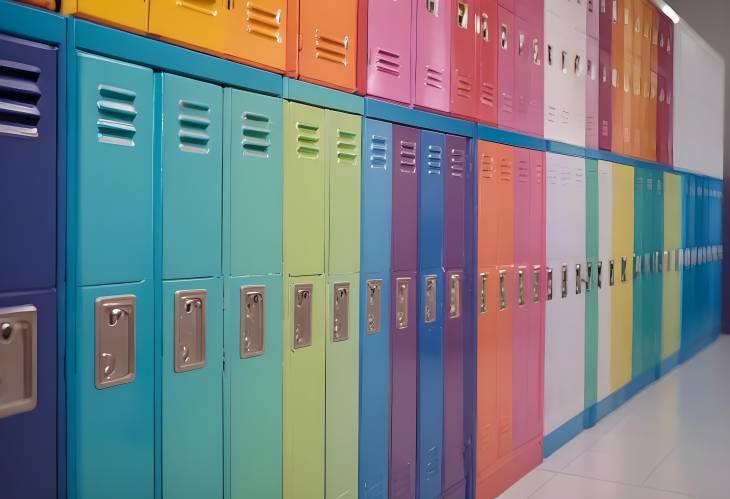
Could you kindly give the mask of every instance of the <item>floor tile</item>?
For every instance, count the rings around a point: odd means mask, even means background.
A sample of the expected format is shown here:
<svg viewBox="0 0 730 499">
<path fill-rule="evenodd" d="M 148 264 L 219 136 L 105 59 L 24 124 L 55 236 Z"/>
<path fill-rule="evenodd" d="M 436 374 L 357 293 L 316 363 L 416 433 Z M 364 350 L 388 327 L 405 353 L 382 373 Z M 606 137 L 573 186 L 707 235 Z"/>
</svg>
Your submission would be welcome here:
<svg viewBox="0 0 730 499">
<path fill-rule="evenodd" d="M 535 469 L 524 477 L 504 493 L 497 499 L 527 499 L 535 492 L 556 475 L 555 473 L 539 469 Z"/>
</svg>

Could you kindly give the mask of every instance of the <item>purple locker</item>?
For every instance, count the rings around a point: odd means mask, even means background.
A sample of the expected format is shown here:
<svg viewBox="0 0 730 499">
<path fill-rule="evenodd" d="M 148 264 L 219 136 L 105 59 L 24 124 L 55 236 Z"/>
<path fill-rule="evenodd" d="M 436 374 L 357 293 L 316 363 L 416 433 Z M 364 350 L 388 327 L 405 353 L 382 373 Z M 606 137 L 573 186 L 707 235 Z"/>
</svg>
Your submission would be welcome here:
<svg viewBox="0 0 730 499">
<path fill-rule="evenodd" d="M 0 34 L 0 99 L 4 104 L 0 109 L 0 148 L 3 157 L 0 169 L 0 191 L 3 201 L 0 211 L 0 232 L 5 240 L 0 261 L 0 293 L 9 291 L 50 288 L 55 285 L 56 243 L 56 48 Z"/>
<path fill-rule="evenodd" d="M 590 36 L 586 38 L 586 109 L 586 135 L 585 144 L 587 148 L 598 149 L 599 145 L 600 124 L 599 119 L 599 104 L 600 56 L 599 43 L 597 39 Z"/>
<path fill-rule="evenodd" d="M 411 33 L 412 5 L 411 0 L 368 0 L 368 17 L 367 94 L 390 100 L 408 104 L 412 103 Z"/>
<path fill-rule="evenodd" d="M 498 124 L 500 128 L 510 129 L 514 130 L 516 126 L 515 77 L 515 59 L 518 42 L 515 27 L 515 20 L 514 13 L 499 5 L 498 10 L 498 91 Z"/>
<path fill-rule="evenodd" d="M 393 272 L 404 270 L 417 270 L 418 266 L 417 256 L 418 238 L 417 230 L 418 224 L 418 173 L 417 169 L 419 130 L 397 125 L 393 127 L 393 147 L 395 156 L 392 181 L 392 268 Z"/>
<path fill-rule="evenodd" d="M 600 48 L 599 56 L 598 79 L 598 89 L 599 95 L 598 99 L 599 141 L 599 149 L 610 151 L 612 144 L 612 79 L 611 56 L 610 50 L 604 48 Z"/>
<path fill-rule="evenodd" d="M 415 105 L 419 107 L 433 109 L 445 112 L 449 111 L 450 87 L 450 67 L 451 59 L 450 36 L 452 10 L 449 2 L 443 1 L 426 2 L 417 0 L 416 37 L 416 46 Z"/>
<path fill-rule="evenodd" d="M 611 52 L 612 38 L 613 10 L 614 0 L 598 0 L 599 4 L 599 40 L 600 48 Z"/>
</svg>

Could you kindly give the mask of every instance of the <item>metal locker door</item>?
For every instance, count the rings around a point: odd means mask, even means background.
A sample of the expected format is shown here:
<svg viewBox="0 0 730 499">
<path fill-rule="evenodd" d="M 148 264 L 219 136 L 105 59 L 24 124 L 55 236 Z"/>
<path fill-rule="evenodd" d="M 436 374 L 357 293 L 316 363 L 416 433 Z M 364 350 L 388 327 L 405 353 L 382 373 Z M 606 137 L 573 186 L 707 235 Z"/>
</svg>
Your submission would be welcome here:
<svg viewBox="0 0 730 499">
<path fill-rule="evenodd" d="M 173 40 L 185 46 L 201 48 L 219 54 L 225 54 L 227 46 L 228 18 L 230 14 L 231 4 L 222 0 L 150 0 L 149 17 L 149 32 L 166 39 Z"/>
<path fill-rule="evenodd" d="M 323 315 L 326 309 L 325 301 L 326 297 L 325 279 L 320 276 L 288 277 L 285 281 L 284 298 L 283 401 L 283 434 L 284 448 L 283 471 L 284 475 L 283 494 L 286 498 L 303 499 L 325 496 L 325 411 L 326 399 L 325 376 L 325 346 L 328 339 Z"/>
<path fill-rule="evenodd" d="M 625 73 L 624 68 L 624 49 L 623 26 L 623 4 L 624 0 L 612 0 L 612 6 L 611 59 L 612 74 L 611 72 L 612 92 L 612 144 L 611 148 L 612 152 L 619 154 L 623 153 L 623 131 L 624 89 L 623 91 Z"/>
<path fill-rule="evenodd" d="M 682 268 L 681 278 L 682 286 L 682 300 L 681 327 L 680 331 L 681 337 L 680 348 L 685 350 L 691 343 L 695 319 L 693 303 L 695 295 L 693 274 L 689 264 L 691 260 L 688 252 L 694 243 L 694 197 L 691 193 L 693 186 L 693 178 L 689 175 L 682 175 L 682 222 L 683 226 L 682 231 L 682 258 L 680 264 Z"/>
<path fill-rule="evenodd" d="M 498 47 L 498 125 L 503 128 L 514 129 L 516 124 L 517 105 L 515 93 L 515 78 L 516 58 L 519 50 L 520 42 L 514 14 L 500 5 L 498 9 L 498 23 L 497 27 Z M 524 52 L 524 41 L 521 48 Z"/>
<path fill-rule="evenodd" d="M 646 289 L 648 277 L 648 272 L 645 268 L 645 253 L 647 249 L 647 239 L 646 232 L 650 229 L 647 212 L 647 172 L 642 168 L 636 168 L 634 178 L 634 239 L 633 258 L 631 267 L 634 278 L 633 311 L 632 371 L 632 377 L 636 378 L 643 373 L 644 345 L 644 338 L 647 333 L 645 315 L 647 310 L 646 295 Z"/>
<path fill-rule="evenodd" d="M 223 375 L 223 292 L 221 279 L 213 278 L 167 281 L 162 284 L 162 353 L 161 441 L 162 445 L 161 484 L 163 496 L 191 498 L 213 495 L 220 498 L 223 494 L 223 417 L 222 413 L 223 401 L 221 386 Z M 201 473 L 189 473 L 192 468 Z"/>
<path fill-rule="evenodd" d="M 289 14 L 286 0 L 257 0 L 244 2 L 228 2 L 233 6 L 223 9 L 222 15 L 227 26 L 223 37 L 224 49 L 226 54 L 263 68 L 282 73 L 286 68 L 286 46 L 288 42 L 287 34 L 289 19 Z"/>
<path fill-rule="evenodd" d="M 226 90 L 228 101 L 228 119 L 225 128 L 228 144 L 224 158 L 224 176 L 225 180 L 224 197 L 224 236 L 227 266 L 226 273 L 232 276 L 280 274 L 282 266 L 282 161 L 283 110 L 281 99 L 237 90 Z"/>
<path fill-rule="evenodd" d="M 56 0 L 19 0 L 22 2 L 34 5 L 45 8 L 49 10 L 56 10 Z"/>
<path fill-rule="evenodd" d="M 613 258 L 613 179 L 611 162 L 598 161 L 598 263 L 594 271 L 596 275 L 596 289 L 598 296 L 598 345 L 597 368 L 597 400 L 601 401 L 611 394 L 612 330 L 612 303 L 611 298 L 612 290 L 610 280 L 610 263 Z"/>
<path fill-rule="evenodd" d="M 391 222 L 393 147 L 392 124 L 365 118 L 363 126 L 363 156 L 365 162 L 362 169 L 361 239 L 360 384 L 359 497 L 387 495 L 390 415 L 389 408 L 390 359 L 390 290 Z"/>
<path fill-rule="evenodd" d="M 418 315 L 418 467 L 418 494 L 422 497 L 440 497 L 442 490 L 442 463 L 444 431 L 444 351 L 443 322 L 444 279 L 442 265 L 444 249 L 445 187 L 444 175 L 448 175 L 451 156 L 443 134 L 427 131 L 420 131 L 420 153 L 422 169 L 419 173 L 419 232 Z"/>
<path fill-rule="evenodd" d="M 353 93 L 356 87 L 357 21 L 357 2 L 353 0 L 300 0 L 299 7 L 299 77 L 304 80 Z"/>
<path fill-rule="evenodd" d="M 612 143 L 612 95 L 613 91 L 612 86 L 612 77 L 611 54 L 610 50 L 601 49 L 599 53 L 598 77 L 598 147 L 602 150 L 610 151 Z"/>
<path fill-rule="evenodd" d="M 585 328 L 585 297 L 586 293 L 584 279 L 587 274 L 586 257 L 586 163 L 584 158 L 570 156 L 565 159 L 572 173 L 572 185 L 565 200 L 569 204 L 564 209 L 568 216 L 568 226 L 577 228 L 567 232 L 570 239 L 568 257 L 569 266 L 568 279 L 569 284 L 567 304 L 569 308 L 564 319 L 570 333 L 567 350 L 569 371 L 565 386 L 565 415 L 571 418 L 580 414 L 585 406 L 585 343 L 586 339 Z M 572 344 L 578 347 L 573 351 Z"/>
<path fill-rule="evenodd" d="M 652 259 L 653 266 L 652 297 L 653 301 L 652 316 L 652 334 L 651 367 L 657 368 L 662 360 L 661 351 L 662 341 L 662 318 L 664 305 L 663 300 L 663 285 L 665 270 L 662 264 L 662 258 L 664 246 L 664 199 L 666 195 L 666 186 L 663 173 L 659 171 L 654 171 L 655 191 L 652 208 L 652 222 L 653 226 L 652 237 Z"/>
<path fill-rule="evenodd" d="M 669 105 L 667 104 L 668 92 L 667 86 L 668 82 L 666 77 L 660 74 L 658 77 L 657 115 L 656 132 L 656 161 L 667 165 L 669 157 L 668 143 L 669 135 Z"/>
<path fill-rule="evenodd" d="M 622 102 L 623 106 L 622 115 L 623 123 L 622 121 L 621 144 L 623 154 L 632 155 L 633 151 L 632 143 L 633 131 L 632 124 L 633 115 L 636 111 L 634 108 L 634 95 L 633 91 L 635 79 L 633 63 L 633 56 L 630 48 L 624 48 L 623 69 L 623 89 Z"/>
<path fill-rule="evenodd" d="M 545 38 L 544 57 L 545 61 L 544 80 L 544 135 L 546 139 L 561 140 L 563 136 L 561 123 L 563 118 L 565 76 L 563 72 L 563 57 L 564 47 L 563 38 L 564 24 L 558 15 L 547 9 L 545 15 Z"/>
<path fill-rule="evenodd" d="M 38 497 L 57 497 L 57 399 L 58 395 L 57 342 L 57 300 L 55 290 L 28 293 L 0 295 L 0 326 L 2 330 L 0 345 L 0 357 L 2 361 L 0 376 L 5 380 L 4 389 L 0 397 L 0 437 L 4 450 L 0 455 L 0 463 L 7 472 L 3 484 L 3 495 L 9 498 Z M 19 381 L 18 386 L 10 383 L 15 380 Z"/>
<path fill-rule="evenodd" d="M 497 16 L 497 4 L 495 0 L 480 0 L 478 16 L 479 26 L 476 42 L 475 53 L 479 62 L 476 69 L 477 73 L 479 89 L 477 101 L 477 120 L 482 123 L 493 125 L 497 125 L 497 108 L 498 86 L 497 74 L 499 42 Z"/>
<path fill-rule="evenodd" d="M 544 19 L 545 13 L 542 0 L 528 2 L 529 11 L 527 15 L 528 27 L 528 38 L 527 53 L 528 63 L 530 67 L 530 83 L 528 105 L 528 121 L 527 132 L 542 138 L 544 131 L 544 73 L 546 64 L 544 50 Z"/>
<path fill-rule="evenodd" d="M 162 131 L 162 279 L 186 279 L 219 276 L 221 271 L 222 161 L 222 91 L 220 87 L 170 74 L 162 74 L 161 78 L 162 92 L 162 120 L 166 125 Z"/>
<path fill-rule="evenodd" d="M 583 282 L 585 298 L 585 371 L 584 408 L 589 408 L 597 403 L 598 379 L 599 335 L 599 292 L 596 280 L 599 257 L 600 203 L 598 164 L 597 160 L 586 159 L 586 184 L 585 196 L 586 200 L 585 227 L 586 238 L 585 243 L 586 260 L 583 275 Z"/>
<path fill-rule="evenodd" d="M 474 25 L 475 19 L 474 13 L 477 8 L 477 0 L 451 0 L 449 3 L 452 9 L 451 26 L 451 80 L 450 113 L 465 119 L 474 119 L 476 112 L 476 91 L 475 87 L 477 82 L 476 69 L 476 43 L 475 38 L 476 34 Z"/>
<path fill-rule="evenodd" d="M 566 141 L 584 148 L 586 135 L 586 96 L 587 62 L 586 38 L 585 31 L 569 30 L 569 50 L 570 58 L 567 77 L 570 83 L 570 96 L 566 95 L 566 107 L 570 112 L 567 126 Z"/>
<path fill-rule="evenodd" d="M 413 76 L 411 48 L 412 31 L 416 28 L 412 24 L 412 0 L 395 0 L 388 2 L 368 0 L 367 49 L 367 94 L 406 104 L 413 103 Z M 442 6 L 433 2 L 434 8 Z M 418 10 L 423 7 L 419 2 Z"/>
<path fill-rule="evenodd" d="M 514 63 L 513 81 L 514 95 L 513 108 L 514 114 L 513 125 L 515 129 L 527 133 L 533 133 L 531 129 L 533 124 L 530 120 L 531 83 L 533 59 L 535 56 L 533 48 L 532 37 L 533 25 L 526 19 L 516 15 L 514 19 L 514 36 L 512 40 Z"/>
<path fill-rule="evenodd" d="M 79 286 L 140 281 L 152 278 L 152 230 L 153 210 L 152 193 L 153 171 L 153 74 L 149 69 L 88 54 L 80 53 L 78 57 L 79 80 L 78 127 L 78 205 L 75 223 L 77 227 L 76 255 L 76 279 Z M 109 228 L 113 228 L 113 244 L 109 244 Z"/>
<path fill-rule="evenodd" d="M 654 154 L 650 143 L 651 139 L 650 134 L 651 108 L 651 93 L 652 85 L 656 80 L 652 78 L 651 60 L 652 50 L 652 28 L 654 5 L 644 1 L 643 9 L 644 9 L 642 32 L 641 54 L 642 64 L 642 111 L 641 134 L 641 157 L 647 159 L 651 159 Z"/>
<path fill-rule="evenodd" d="M 586 36 L 598 40 L 600 35 L 600 4 L 601 0 L 585 0 L 586 21 L 585 26 Z"/>
<path fill-rule="evenodd" d="M 642 90 L 644 82 L 643 80 L 644 76 L 643 72 L 641 55 L 634 54 L 632 58 L 633 62 L 632 75 L 632 89 L 631 132 L 631 155 L 637 157 L 641 157 L 642 145 L 641 140 L 642 136 L 641 131 L 644 110 L 643 107 Z"/>
<path fill-rule="evenodd" d="M 414 102 L 417 107 L 429 108 L 445 112 L 449 111 L 451 54 L 450 41 L 453 11 L 450 0 L 438 0 L 426 2 L 417 1 L 416 25 L 415 86 Z"/>
<path fill-rule="evenodd" d="M 325 132 L 325 110 L 296 103 L 284 102 L 284 168 L 283 209 L 284 247 L 284 273 L 290 276 L 323 274 L 325 269 L 325 178 L 325 154 L 327 143 Z"/>
<path fill-rule="evenodd" d="M 444 223 L 443 244 L 443 267 L 448 268 L 463 268 L 465 264 L 465 204 L 467 164 L 469 152 L 469 140 L 464 137 L 447 135 L 445 140 L 446 158 L 447 162 L 443 178 L 444 201 L 443 208 Z"/>
<path fill-rule="evenodd" d="M 24 289 L 38 289 L 54 287 L 56 279 L 56 152 L 57 119 L 56 98 L 56 64 L 57 48 L 8 36 L 0 35 L 0 89 L 5 107 L 0 126 L 0 147 L 3 151 L 3 166 L 0 172 L 0 183 L 3 187 L 4 208 L 0 216 L 0 228 L 7 239 L 0 262 L 0 293 Z"/>
<path fill-rule="evenodd" d="M 599 110 L 600 102 L 599 92 L 600 82 L 600 58 L 599 43 L 596 38 L 586 37 L 587 47 L 585 74 L 586 90 L 586 95 L 585 120 L 586 126 L 585 147 L 593 149 L 599 149 L 599 139 L 601 127 Z"/>
<path fill-rule="evenodd" d="M 393 271 L 408 270 L 416 270 L 418 259 L 418 169 L 419 133 L 416 129 L 400 126 L 393 126 L 393 153 L 394 161 L 392 183 L 392 258 L 391 263 Z"/>
<path fill-rule="evenodd" d="M 133 6 L 128 2 L 101 2 L 97 0 L 61 0 L 61 13 L 66 14 L 76 14 L 82 17 L 104 22 L 142 33 L 146 33 L 148 29 L 148 18 L 150 7 L 150 0 L 142 0 Z"/>
</svg>

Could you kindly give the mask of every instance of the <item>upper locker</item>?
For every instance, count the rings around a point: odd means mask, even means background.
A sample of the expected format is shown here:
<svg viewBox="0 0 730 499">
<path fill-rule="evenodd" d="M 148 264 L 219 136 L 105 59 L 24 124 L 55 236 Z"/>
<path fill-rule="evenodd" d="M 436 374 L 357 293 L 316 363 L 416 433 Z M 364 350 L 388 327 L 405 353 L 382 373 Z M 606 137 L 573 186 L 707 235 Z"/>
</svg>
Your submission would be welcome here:
<svg viewBox="0 0 730 499">
<path fill-rule="evenodd" d="M 476 46 L 474 42 L 475 30 L 475 13 L 477 4 L 476 0 L 451 0 L 450 4 L 453 10 L 451 21 L 451 84 L 450 113 L 465 119 L 474 119 L 476 111 L 477 80 L 476 75 L 476 59 L 475 54 Z"/>
<path fill-rule="evenodd" d="M 413 83 L 415 91 L 412 97 L 416 106 L 435 109 L 444 112 L 449 110 L 451 60 L 452 56 L 450 45 L 451 21 L 454 14 L 450 0 L 412 0 L 417 3 L 416 23 L 415 27 L 416 31 L 415 78 Z"/>
<path fill-rule="evenodd" d="M 286 52 L 288 40 L 288 26 L 290 19 L 286 0 L 258 0 L 254 1 L 232 0 L 227 0 L 229 6 L 223 11 L 226 36 L 223 49 L 227 55 L 254 65 L 282 73 L 286 68 Z"/>
<path fill-rule="evenodd" d="M 478 81 L 477 114 L 476 118 L 479 122 L 496 126 L 498 117 L 497 100 L 498 85 L 497 78 L 499 36 L 498 38 L 497 5 L 496 0 L 480 0 L 477 19 L 479 23 L 475 53 L 479 63 L 476 68 Z"/>
<path fill-rule="evenodd" d="M 226 29 L 232 2 L 224 0 L 150 0 L 149 19 L 149 29 L 150 33 L 176 42 L 186 46 L 199 48 L 219 54 L 225 53 Z"/>
<path fill-rule="evenodd" d="M 146 33 L 149 27 L 148 20 L 151 0 L 141 0 L 134 2 L 120 2 L 114 1 L 110 2 L 95 0 L 62 0 L 61 5 L 61 12 L 64 14 L 75 14 L 89 19 L 96 20 L 142 33 Z"/>
</svg>

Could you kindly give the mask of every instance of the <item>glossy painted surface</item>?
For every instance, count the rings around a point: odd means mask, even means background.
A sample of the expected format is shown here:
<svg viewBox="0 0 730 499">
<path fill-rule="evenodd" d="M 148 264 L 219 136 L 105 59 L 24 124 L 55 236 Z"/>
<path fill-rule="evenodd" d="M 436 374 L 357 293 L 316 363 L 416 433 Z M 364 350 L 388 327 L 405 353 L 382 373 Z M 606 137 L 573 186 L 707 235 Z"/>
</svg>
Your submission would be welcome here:
<svg viewBox="0 0 730 499">
<path fill-rule="evenodd" d="M 493 0 L 479 0 L 479 13 L 481 18 L 480 23 L 482 23 L 477 39 L 475 53 L 480 63 L 477 68 L 477 74 L 479 90 L 476 101 L 477 109 L 476 119 L 481 123 L 496 125 L 498 116 L 498 84 L 497 73 L 499 52 L 499 29 L 497 23 L 491 20 L 497 19 L 497 3 Z"/>
<path fill-rule="evenodd" d="M 661 335 L 661 359 L 665 359 L 678 351 L 680 343 L 681 293 L 681 269 L 676 267 L 675 253 L 682 247 L 681 232 L 682 209 L 681 188 L 681 177 L 670 173 L 664 173 L 664 179 L 665 191 L 663 208 L 664 230 L 663 246 L 668 263 L 664 265 L 663 288 L 662 328 Z"/>
<path fill-rule="evenodd" d="M 625 72 L 624 63 L 623 10 L 624 0 L 616 0 L 615 7 L 615 12 L 612 18 L 611 45 L 611 59 L 612 71 L 611 75 L 612 85 L 612 134 L 611 132 L 612 142 L 611 149 L 614 153 L 623 154 L 623 143 L 624 83 Z"/>
<path fill-rule="evenodd" d="M 442 0 L 434 2 L 433 12 L 428 9 L 429 2 L 414 0 L 416 4 L 416 41 L 414 94 L 413 98 L 416 106 L 444 111 L 449 111 L 451 58 L 450 38 L 454 11 L 451 7 L 451 2 Z"/>
<path fill-rule="evenodd" d="M 474 38 L 475 34 L 475 17 L 471 14 L 477 10 L 477 0 L 461 0 L 449 2 L 454 12 L 451 18 L 451 84 L 450 113 L 463 118 L 474 119 L 477 100 L 476 85 L 477 87 L 475 48 Z"/>
<path fill-rule="evenodd" d="M 515 73 L 516 59 L 520 42 L 520 38 L 515 17 L 513 12 L 500 5 L 498 11 L 499 46 L 498 51 L 498 125 L 502 128 L 513 129 L 517 128 L 517 121 L 519 101 L 516 95 L 516 77 Z"/>
<path fill-rule="evenodd" d="M 589 407 L 597 402 L 597 390 L 599 338 L 599 303 L 598 298 L 597 275 L 599 244 L 599 211 L 598 162 L 594 160 L 586 160 L 586 203 L 585 226 L 586 270 L 583 277 L 585 289 L 585 383 L 584 392 L 584 407 Z M 591 271 L 590 277 L 587 271 L 590 267 Z"/>
<path fill-rule="evenodd" d="M 410 270 L 416 270 L 418 261 L 418 186 L 419 164 L 418 154 L 419 146 L 419 130 L 402 126 L 393 125 L 393 155 L 394 161 L 392 179 L 392 233 L 391 237 L 392 245 L 391 265 L 393 271 Z"/>
<path fill-rule="evenodd" d="M 413 27 L 411 17 L 413 9 L 413 0 L 396 0 L 388 2 L 369 0 L 367 4 L 368 17 L 367 30 L 367 94 L 402 103 L 408 104 L 413 101 L 413 77 L 411 40 Z M 403 20 L 411 21 L 404 24 Z M 420 9 L 423 2 L 419 2 Z"/>
<path fill-rule="evenodd" d="M 613 181 L 613 168 L 611 163 L 603 161 L 598 161 L 598 260 L 601 267 L 601 271 L 595 270 L 597 277 L 600 276 L 600 287 L 596 281 L 598 298 L 598 345 L 597 368 L 597 397 L 599 401 L 604 399 L 611 393 L 612 351 L 612 288 L 610 284 L 610 262 L 613 258 L 613 216 L 614 204 Z"/>
<path fill-rule="evenodd" d="M 286 0 L 258 0 L 254 2 L 230 2 L 231 6 L 223 10 L 223 15 L 226 26 L 224 41 L 224 49 L 227 54 L 265 68 L 280 72 L 285 69 L 286 61 L 286 46 L 288 42 L 287 30 L 290 19 L 289 11 Z"/>
<path fill-rule="evenodd" d="M 227 16 L 231 6 L 223 0 L 156 0 L 150 1 L 149 12 L 149 32 L 164 38 L 174 40 L 188 46 L 199 47 L 220 54 L 226 52 L 227 30 Z"/>
<path fill-rule="evenodd" d="M 601 48 L 599 54 L 598 77 L 598 145 L 601 150 L 611 150 L 613 126 L 612 121 L 613 116 L 612 105 L 613 90 L 612 87 L 612 76 L 611 51 Z"/>
<path fill-rule="evenodd" d="M 600 52 L 598 39 L 587 36 L 586 72 L 585 76 L 586 88 L 585 129 L 586 133 L 585 146 L 594 149 L 598 149 L 601 126 L 599 108 L 600 110 Z"/>
<path fill-rule="evenodd" d="M 108 23 L 125 27 L 141 32 L 147 32 L 149 24 L 148 19 L 150 8 L 150 1 L 146 0 L 137 3 L 133 6 L 126 3 L 118 2 L 100 2 L 97 0 L 63 0 L 61 3 L 61 12 L 65 14 L 76 14 L 96 20 L 100 20 Z"/>
</svg>

